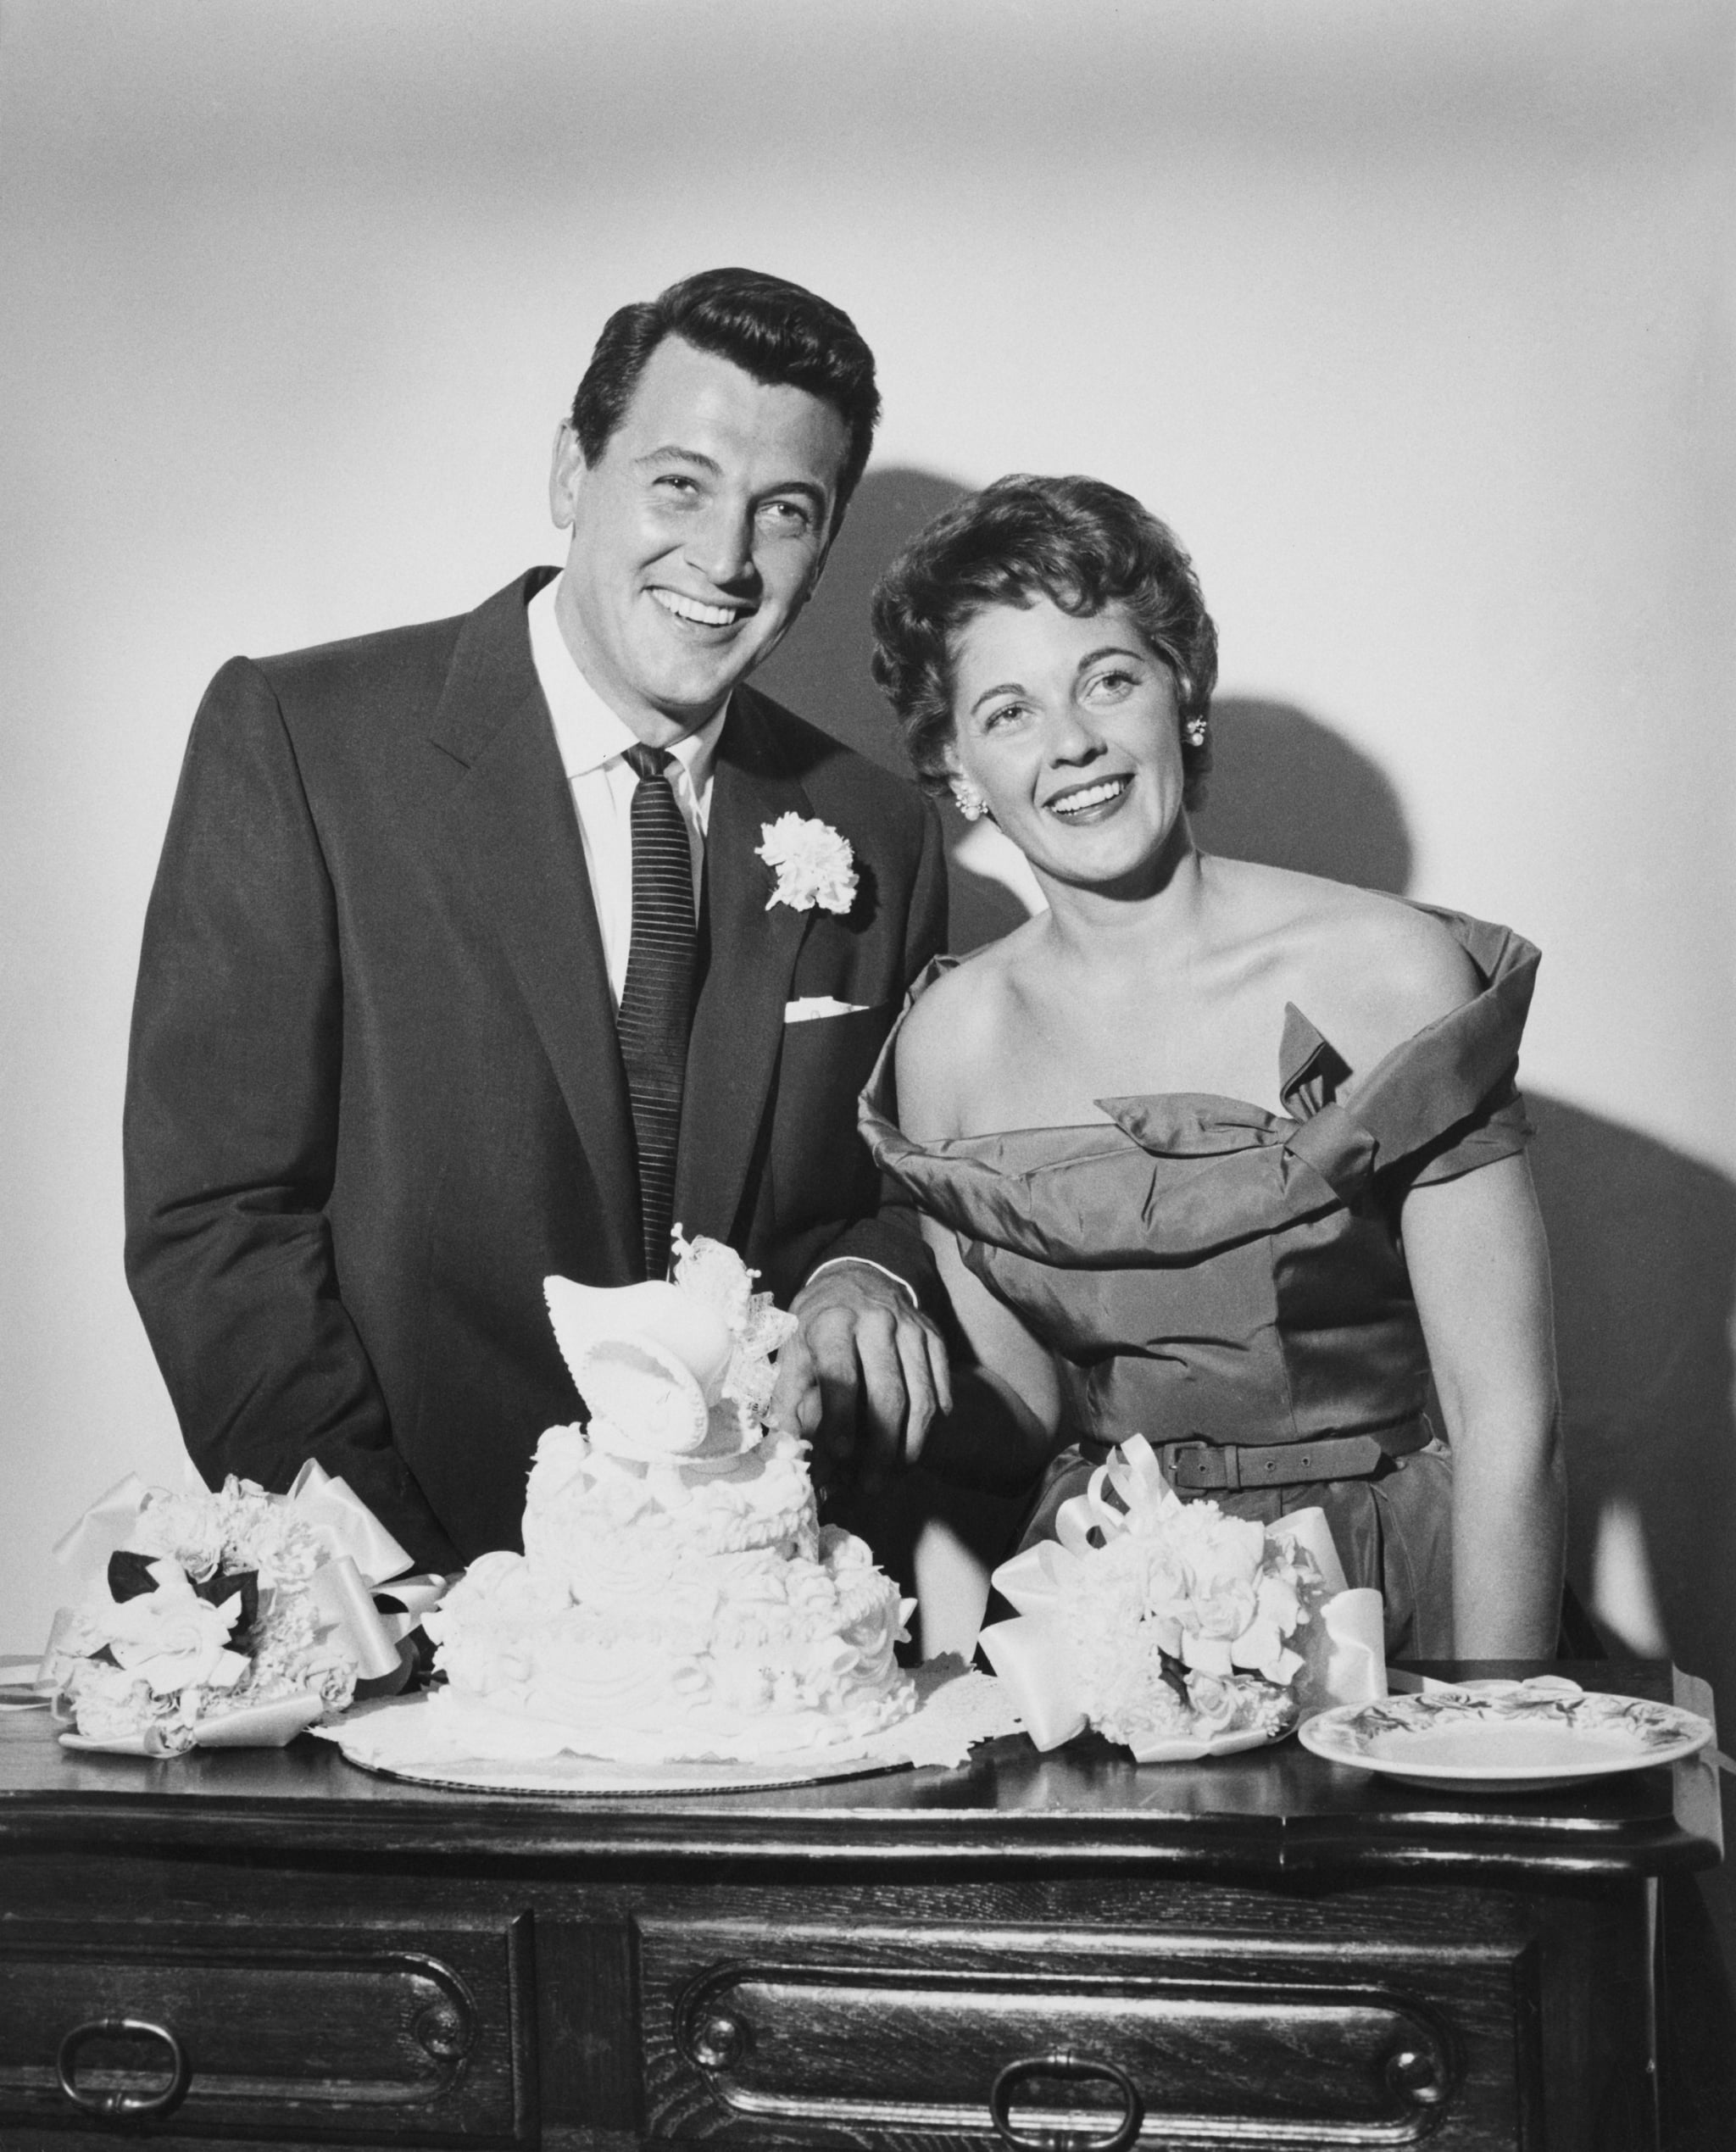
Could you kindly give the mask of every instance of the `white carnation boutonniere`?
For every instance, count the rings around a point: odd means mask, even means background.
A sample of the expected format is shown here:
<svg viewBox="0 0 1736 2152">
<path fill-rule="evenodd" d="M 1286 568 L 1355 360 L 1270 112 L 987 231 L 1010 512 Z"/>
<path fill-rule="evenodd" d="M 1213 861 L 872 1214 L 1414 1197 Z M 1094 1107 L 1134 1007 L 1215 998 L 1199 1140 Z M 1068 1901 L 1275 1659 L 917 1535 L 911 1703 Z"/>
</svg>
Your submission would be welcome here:
<svg viewBox="0 0 1736 2152">
<path fill-rule="evenodd" d="M 851 846 L 841 834 L 817 818 L 804 818 L 792 811 L 762 826 L 762 841 L 755 854 L 776 872 L 776 882 L 765 909 L 782 902 L 799 911 L 816 906 L 837 915 L 848 914 L 855 899 L 858 884 Z"/>
</svg>

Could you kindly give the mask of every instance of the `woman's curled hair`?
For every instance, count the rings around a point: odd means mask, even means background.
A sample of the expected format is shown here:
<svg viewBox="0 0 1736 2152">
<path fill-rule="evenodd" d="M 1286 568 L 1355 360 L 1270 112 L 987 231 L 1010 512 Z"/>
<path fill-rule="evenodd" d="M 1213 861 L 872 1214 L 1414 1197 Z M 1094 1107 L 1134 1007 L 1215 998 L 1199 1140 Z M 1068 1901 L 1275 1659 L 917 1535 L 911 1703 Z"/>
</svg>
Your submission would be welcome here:
<svg viewBox="0 0 1736 2152">
<path fill-rule="evenodd" d="M 1004 476 L 943 511 L 910 542 L 882 576 L 872 599 L 873 676 L 890 702 L 917 779 L 930 792 L 944 794 L 949 784 L 948 751 L 954 737 L 953 691 L 958 636 L 974 617 L 993 605 L 1027 607 L 1044 597 L 1069 614 L 1088 616 L 1120 604 L 1175 679 L 1181 724 L 1206 716 L 1216 677 L 1216 637 L 1191 563 L 1172 531 L 1128 493 L 1089 476 Z M 1195 804 L 1210 763 L 1210 743 L 1190 744 L 1182 733 L 1188 804 Z"/>
</svg>

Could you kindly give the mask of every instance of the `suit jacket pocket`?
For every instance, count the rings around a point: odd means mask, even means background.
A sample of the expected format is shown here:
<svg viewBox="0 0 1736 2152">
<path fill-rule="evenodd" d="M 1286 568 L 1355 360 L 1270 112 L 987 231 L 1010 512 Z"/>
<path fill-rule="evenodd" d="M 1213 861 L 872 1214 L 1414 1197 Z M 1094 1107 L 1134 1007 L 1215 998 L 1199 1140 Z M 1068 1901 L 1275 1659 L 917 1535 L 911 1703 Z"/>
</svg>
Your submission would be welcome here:
<svg viewBox="0 0 1736 2152">
<path fill-rule="evenodd" d="M 898 1014 L 896 1004 L 888 1004 L 785 1026 L 778 1067 L 770 1163 L 778 1235 L 825 1220 L 844 1221 L 872 1214 L 876 1206 L 877 1176 L 856 1128 L 857 1099 Z"/>
</svg>

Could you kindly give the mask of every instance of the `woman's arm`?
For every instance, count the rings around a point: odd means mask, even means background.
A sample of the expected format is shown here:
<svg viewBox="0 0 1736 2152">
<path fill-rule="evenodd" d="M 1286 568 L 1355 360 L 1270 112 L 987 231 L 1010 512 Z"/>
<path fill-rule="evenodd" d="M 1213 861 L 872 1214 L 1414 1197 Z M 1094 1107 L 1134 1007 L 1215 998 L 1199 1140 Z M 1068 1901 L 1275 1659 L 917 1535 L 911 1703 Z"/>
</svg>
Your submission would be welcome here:
<svg viewBox="0 0 1736 2152">
<path fill-rule="evenodd" d="M 1416 1187 L 1406 1196 L 1401 1215 L 1405 1251 L 1454 1455 L 1453 1555 L 1455 1651 L 1461 1658 L 1547 1658 L 1555 1651 L 1562 1583 L 1565 1531 L 1565 1480 L 1561 1453 L 1549 1256 L 1528 1167 L 1516 1154 L 1460 1177 Z"/>
<path fill-rule="evenodd" d="M 1032 1484 L 1055 1449 L 1061 1414 L 1060 1387 L 1053 1356 L 964 1265 L 952 1232 L 926 1216 L 921 1221 L 949 1298 L 962 1352 L 954 1352 L 951 1410 L 936 1415 L 911 1456 L 943 1480 L 991 1492 L 1016 1494 Z"/>
<path fill-rule="evenodd" d="M 1061 1416 L 1061 1388 L 1053 1356 L 965 1265 L 953 1232 L 926 1215 L 919 1221 L 949 1304 L 952 1403 L 907 1449 L 907 1456 L 950 1482 L 1002 1493 L 1021 1492 L 1035 1480 L 1054 1450 Z M 896 1048 L 895 1073 L 900 1125 L 916 1140 L 931 1143 L 960 1133 L 960 1093 L 967 1094 L 976 1057 L 995 1050 L 991 998 L 982 992 L 982 973 L 974 965 L 963 967 L 931 987 L 905 1017 Z"/>
</svg>

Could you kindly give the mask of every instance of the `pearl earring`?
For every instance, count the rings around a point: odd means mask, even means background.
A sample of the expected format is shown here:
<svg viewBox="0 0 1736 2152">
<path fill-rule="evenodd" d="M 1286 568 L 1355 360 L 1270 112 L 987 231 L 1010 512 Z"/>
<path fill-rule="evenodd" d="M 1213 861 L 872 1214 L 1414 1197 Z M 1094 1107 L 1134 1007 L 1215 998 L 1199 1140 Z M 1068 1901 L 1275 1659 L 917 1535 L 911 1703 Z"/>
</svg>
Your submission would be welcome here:
<svg viewBox="0 0 1736 2152">
<path fill-rule="evenodd" d="M 988 804 L 985 797 L 967 780 L 960 777 L 951 780 L 951 790 L 955 803 L 965 819 L 974 823 L 982 818 L 988 813 Z"/>
<path fill-rule="evenodd" d="M 1206 741 L 1208 727 L 1207 720 L 1202 716 L 1191 719 L 1183 726 L 1183 735 L 1188 744 L 1195 749 L 1203 748 Z"/>
</svg>

